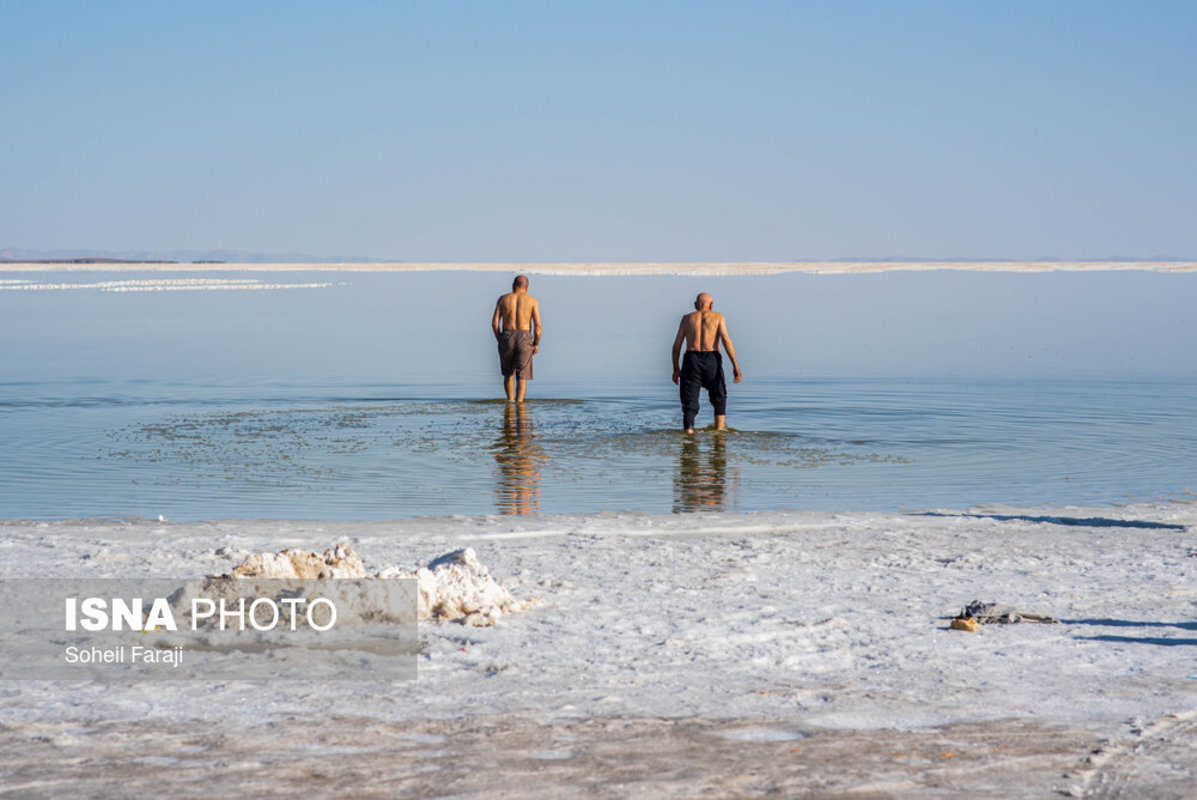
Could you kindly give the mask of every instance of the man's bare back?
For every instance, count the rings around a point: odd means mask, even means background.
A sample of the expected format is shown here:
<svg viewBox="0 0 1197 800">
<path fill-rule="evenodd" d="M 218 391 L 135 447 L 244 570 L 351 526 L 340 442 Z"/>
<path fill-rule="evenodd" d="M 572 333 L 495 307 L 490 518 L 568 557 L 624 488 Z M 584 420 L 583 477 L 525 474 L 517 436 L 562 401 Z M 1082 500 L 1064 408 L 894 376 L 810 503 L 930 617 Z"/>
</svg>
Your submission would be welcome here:
<svg viewBox="0 0 1197 800">
<path fill-rule="evenodd" d="M 498 299 L 495 310 L 495 319 L 492 326 L 496 328 L 496 335 L 503 330 L 532 330 L 534 320 L 536 324 L 535 339 L 539 340 L 539 308 L 537 300 L 524 291 L 504 294 Z"/>
<path fill-rule="evenodd" d="M 718 351 L 720 331 L 726 328 L 723 314 L 709 310 L 698 310 L 684 315 L 679 328 L 679 332 L 685 339 L 687 351 L 709 352 Z"/>
</svg>

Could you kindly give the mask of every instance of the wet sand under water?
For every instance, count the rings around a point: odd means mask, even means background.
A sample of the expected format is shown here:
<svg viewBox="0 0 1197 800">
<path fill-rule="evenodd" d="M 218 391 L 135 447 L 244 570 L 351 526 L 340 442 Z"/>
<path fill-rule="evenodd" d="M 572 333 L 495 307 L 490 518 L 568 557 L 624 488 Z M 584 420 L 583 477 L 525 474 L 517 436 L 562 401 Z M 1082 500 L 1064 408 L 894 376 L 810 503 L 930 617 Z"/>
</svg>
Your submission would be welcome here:
<svg viewBox="0 0 1197 800">
<path fill-rule="evenodd" d="M 1088 730 L 1016 721 L 955 725 L 924 731 L 858 730 L 803 733 L 752 720 L 602 718 L 542 725 L 512 714 L 443 721 L 397 724 L 362 718 L 291 719 L 234 731 L 226 726 L 154 721 L 6 726 L 0 730 L 0 748 L 5 754 L 0 797 L 170 796 L 175 797 L 328 795 L 350 793 L 356 797 L 691 797 L 792 796 L 1029 798 L 1066 796 L 1191 798 L 1197 764 L 1197 720 L 1177 716 L 1104 742 Z"/>
</svg>

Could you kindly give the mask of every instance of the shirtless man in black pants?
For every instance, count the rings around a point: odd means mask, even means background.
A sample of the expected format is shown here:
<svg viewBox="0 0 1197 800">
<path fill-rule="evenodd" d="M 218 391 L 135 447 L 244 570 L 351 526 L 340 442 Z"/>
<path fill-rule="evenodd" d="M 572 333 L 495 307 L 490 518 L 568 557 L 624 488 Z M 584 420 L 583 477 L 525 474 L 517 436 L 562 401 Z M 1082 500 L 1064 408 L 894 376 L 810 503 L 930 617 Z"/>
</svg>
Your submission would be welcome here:
<svg viewBox="0 0 1197 800">
<path fill-rule="evenodd" d="M 731 362 L 734 372 L 734 383 L 740 383 L 742 376 L 723 315 L 712 310 L 713 300 L 712 295 L 703 292 L 695 300 L 695 311 L 683 316 L 672 348 L 673 382 L 679 385 L 685 433 L 692 433 L 699 406 L 699 396 L 702 388 L 706 388 L 714 411 L 715 429 L 725 429 L 726 403 L 727 394 L 719 348 L 721 342 Z M 685 358 L 679 367 L 679 358 L 683 342 L 686 346 Z"/>
</svg>

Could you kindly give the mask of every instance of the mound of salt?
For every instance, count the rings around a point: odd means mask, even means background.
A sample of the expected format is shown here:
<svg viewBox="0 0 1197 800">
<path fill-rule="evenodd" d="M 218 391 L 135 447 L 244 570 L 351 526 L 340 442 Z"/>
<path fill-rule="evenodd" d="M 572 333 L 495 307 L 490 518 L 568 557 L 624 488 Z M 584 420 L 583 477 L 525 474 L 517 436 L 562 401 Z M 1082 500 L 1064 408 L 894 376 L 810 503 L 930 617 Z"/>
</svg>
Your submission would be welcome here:
<svg viewBox="0 0 1197 800">
<path fill-rule="evenodd" d="M 276 553 L 263 552 L 249 556 L 239 565 L 232 570 L 232 576 L 242 578 L 289 579 L 360 578 L 367 577 L 363 562 L 348 542 L 341 542 L 321 555 L 314 552 L 286 549 Z"/>
<path fill-rule="evenodd" d="M 275 553 L 265 552 L 251 555 L 230 572 L 234 578 L 301 579 L 342 578 L 357 579 L 372 577 L 383 579 L 413 578 L 417 581 L 419 620 L 451 620 L 474 626 L 492 626 L 506 613 L 515 613 L 528 609 L 539 601 L 534 597 L 526 601 L 516 600 L 509 591 L 494 580 L 471 548 L 453 551 L 435 559 L 426 566 L 413 571 L 390 567 L 368 576 L 360 558 L 350 544 L 342 542 L 322 554 L 288 549 Z"/>
<path fill-rule="evenodd" d="M 494 625 L 503 614 L 523 611 L 536 604 L 538 599 L 533 597 L 526 601 L 518 601 L 490 576 L 487 567 L 480 562 L 472 548 L 466 548 L 440 556 L 413 573 L 394 568 L 381 571 L 379 578 L 415 577 L 418 583 L 419 619 L 459 620 L 464 624 L 480 627 Z"/>
</svg>

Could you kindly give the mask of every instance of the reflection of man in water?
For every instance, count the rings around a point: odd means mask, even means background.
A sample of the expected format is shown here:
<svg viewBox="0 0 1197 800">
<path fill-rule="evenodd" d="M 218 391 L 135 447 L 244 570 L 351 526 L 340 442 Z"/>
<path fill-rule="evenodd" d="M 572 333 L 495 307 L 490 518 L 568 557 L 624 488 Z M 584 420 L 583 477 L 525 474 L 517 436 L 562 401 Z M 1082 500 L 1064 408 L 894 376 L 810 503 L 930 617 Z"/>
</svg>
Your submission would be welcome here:
<svg viewBox="0 0 1197 800">
<path fill-rule="evenodd" d="M 525 398 L 526 382 L 533 378 L 532 358 L 538 351 L 541 329 L 538 301 L 527 293 L 529 282 L 527 276 L 519 275 L 513 281 L 512 292 L 502 295 L 497 301 L 492 320 L 492 329 L 497 341 L 506 397 L 508 401 L 522 402 Z"/>
<path fill-rule="evenodd" d="M 727 464 L 725 434 L 718 434 L 712 437 L 710 448 L 705 455 L 696 437 L 683 438 L 674 481 L 674 499 L 673 512 L 680 513 L 708 510 L 722 511 L 727 507 Z"/>
<path fill-rule="evenodd" d="M 535 513 L 539 510 L 540 481 L 540 462 L 544 456 L 541 448 L 535 441 L 530 410 L 521 404 L 506 406 L 502 433 L 493 446 L 494 456 L 499 468 L 499 475 L 496 487 L 496 505 L 499 513 L 520 515 Z"/>
<path fill-rule="evenodd" d="M 725 426 L 726 404 L 727 393 L 719 348 L 721 342 L 732 363 L 735 383 L 740 383 L 742 376 L 723 315 L 713 311 L 713 297 L 705 292 L 698 295 L 694 304 L 696 310 L 683 316 L 672 348 L 673 382 L 679 384 L 685 433 L 694 433 L 694 421 L 698 413 L 700 389 L 706 388 L 714 411 L 715 429 L 722 430 Z M 685 357 L 679 368 L 679 357 L 683 341 L 686 345 Z"/>
</svg>

